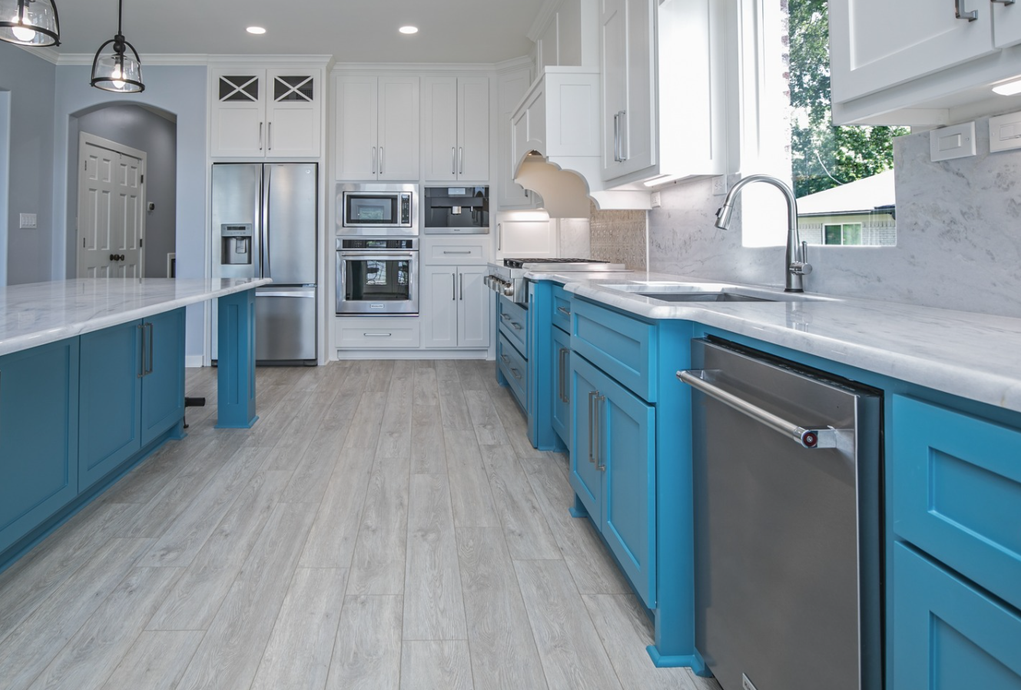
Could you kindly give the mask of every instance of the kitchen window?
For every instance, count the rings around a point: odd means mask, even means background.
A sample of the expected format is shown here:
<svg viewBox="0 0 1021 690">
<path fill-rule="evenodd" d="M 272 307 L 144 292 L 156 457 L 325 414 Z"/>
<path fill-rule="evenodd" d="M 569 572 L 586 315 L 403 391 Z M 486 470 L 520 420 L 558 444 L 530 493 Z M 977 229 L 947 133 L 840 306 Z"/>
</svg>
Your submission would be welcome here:
<svg viewBox="0 0 1021 690">
<path fill-rule="evenodd" d="M 742 45 L 739 63 L 747 85 L 742 87 L 742 110 L 741 173 L 767 172 L 790 182 L 798 200 L 800 237 L 811 244 L 829 246 L 896 246 L 896 207 L 893 165 L 893 138 L 909 133 L 905 127 L 833 126 L 830 105 L 828 0 L 740 0 L 744 36 L 752 37 L 751 46 Z M 783 200 L 773 190 L 748 188 L 743 194 L 743 243 L 747 246 L 780 246 L 786 241 L 785 228 L 774 219 L 787 217 Z"/>
</svg>

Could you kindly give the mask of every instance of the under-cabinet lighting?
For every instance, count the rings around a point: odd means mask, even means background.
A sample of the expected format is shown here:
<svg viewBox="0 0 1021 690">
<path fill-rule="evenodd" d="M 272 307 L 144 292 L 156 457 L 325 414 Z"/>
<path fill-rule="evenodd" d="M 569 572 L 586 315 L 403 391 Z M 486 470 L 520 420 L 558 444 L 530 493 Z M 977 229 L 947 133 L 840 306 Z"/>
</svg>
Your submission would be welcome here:
<svg viewBox="0 0 1021 690">
<path fill-rule="evenodd" d="M 1021 93 L 1021 79 L 1015 79 L 1015 80 L 994 86 L 992 90 L 999 95 L 1010 96 Z"/>
<path fill-rule="evenodd" d="M 266 33 L 266 29 L 262 27 L 258 26 L 250 26 L 246 28 L 247 32 L 254 35 L 262 35 Z"/>
<path fill-rule="evenodd" d="M 403 34 L 410 35 L 415 34 L 420 30 L 415 26 L 407 25 L 399 28 L 399 32 Z"/>
</svg>

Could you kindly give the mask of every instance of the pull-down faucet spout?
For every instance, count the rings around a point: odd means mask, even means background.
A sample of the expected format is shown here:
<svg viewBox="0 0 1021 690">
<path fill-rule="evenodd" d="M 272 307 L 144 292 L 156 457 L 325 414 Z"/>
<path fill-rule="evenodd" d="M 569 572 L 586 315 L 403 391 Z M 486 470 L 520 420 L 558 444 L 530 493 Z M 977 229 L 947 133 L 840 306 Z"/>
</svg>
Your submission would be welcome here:
<svg viewBox="0 0 1021 690">
<path fill-rule="evenodd" d="M 794 194 L 790 187 L 781 180 L 770 175 L 756 174 L 741 179 L 731 189 L 725 198 L 723 205 L 717 212 L 716 228 L 727 229 L 731 220 L 734 199 L 743 187 L 754 182 L 765 182 L 777 188 L 783 193 L 787 203 L 788 213 L 788 229 L 785 259 L 785 292 L 803 292 L 803 277 L 811 273 L 812 267 L 807 262 L 807 243 L 801 243 L 797 222 L 797 206 Z"/>
</svg>

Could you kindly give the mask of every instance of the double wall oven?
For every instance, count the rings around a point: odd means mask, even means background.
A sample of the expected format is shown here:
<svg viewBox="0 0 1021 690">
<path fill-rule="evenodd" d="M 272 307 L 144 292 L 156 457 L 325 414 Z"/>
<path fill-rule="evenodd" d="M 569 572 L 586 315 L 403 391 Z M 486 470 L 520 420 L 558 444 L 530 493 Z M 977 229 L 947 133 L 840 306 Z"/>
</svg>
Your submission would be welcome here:
<svg viewBox="0 0 1021 690">
<path fill-rule="evenodd" d="M 339 184 L 337 189 L 336 288 L 336 314 L 344 316 L 387 315 L 415 316 L 419 311 L 418 264 L 419 258 L 418 231 L 417 185 Z"/>
</svg>

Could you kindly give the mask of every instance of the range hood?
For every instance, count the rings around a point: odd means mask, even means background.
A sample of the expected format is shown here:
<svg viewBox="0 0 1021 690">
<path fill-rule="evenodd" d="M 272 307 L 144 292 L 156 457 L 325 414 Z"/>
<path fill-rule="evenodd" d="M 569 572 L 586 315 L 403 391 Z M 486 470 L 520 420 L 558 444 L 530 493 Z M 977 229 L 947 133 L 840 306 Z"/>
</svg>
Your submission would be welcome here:
<svg viewBox="0 0 1021 690">
<path fill-rule="evenodd" d="M 602 179 L 600 126 L 599 73 L 587 68 L 565 67 L 548 67 L 528 91 L 512 116 L 512 150 L 516 164 L 514 181 L 541 196 L 546 210 L 552 218 L 575 217 L 589 217 L 589 198 L 602 210 L 651 208 L 649 190 L 605 189 Z"/>
</svg>

